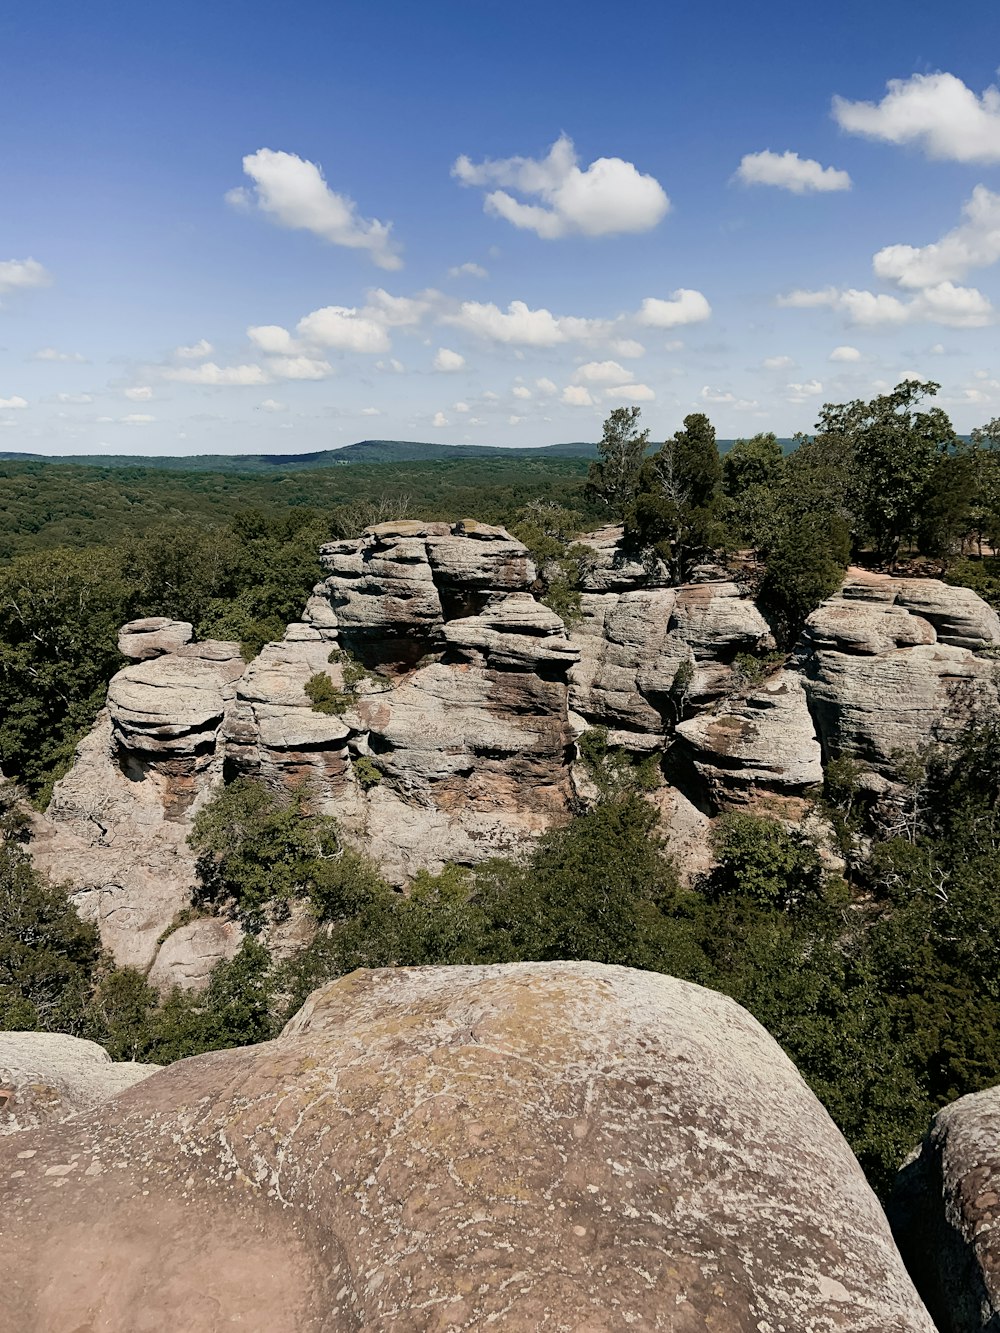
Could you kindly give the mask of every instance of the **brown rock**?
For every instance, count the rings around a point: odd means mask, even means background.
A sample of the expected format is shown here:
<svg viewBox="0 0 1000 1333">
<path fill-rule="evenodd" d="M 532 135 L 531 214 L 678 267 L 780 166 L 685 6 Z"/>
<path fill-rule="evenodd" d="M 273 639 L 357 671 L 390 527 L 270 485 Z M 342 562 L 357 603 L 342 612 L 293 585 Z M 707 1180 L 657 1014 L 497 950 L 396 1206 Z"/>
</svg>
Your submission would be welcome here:
<svg viewBox="0 0 1000 1333">
<path fill-rule="evenodd" d="M 316 993 L 275 1043 L 184 1060 L 68 1126 L 13 1137 L 0 1147 L 0 1179 L 11 1180 L 0 1224 L 6 1322 L 28 1333 L 58 1329 L 203 1333 L 239 1326 L 281 1333 L 374 1329 L 387 1333 L 485 1329 L 614 1332 L 637 1329 L 725 1333 L 933 1333 L 902 1265 L 879 1207 L 841 1136 L 779 1048 L 745 1011 L 718 994 L 667 977 L 596 965 L 556 963 L 356 973 Z"/>
</svg>

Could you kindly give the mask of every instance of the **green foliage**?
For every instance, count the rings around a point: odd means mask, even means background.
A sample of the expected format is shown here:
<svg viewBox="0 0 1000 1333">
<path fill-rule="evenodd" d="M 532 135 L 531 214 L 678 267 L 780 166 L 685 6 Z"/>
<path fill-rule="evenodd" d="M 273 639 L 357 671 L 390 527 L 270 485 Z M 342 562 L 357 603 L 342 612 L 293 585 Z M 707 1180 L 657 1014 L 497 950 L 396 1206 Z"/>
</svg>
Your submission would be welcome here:
<svg viewBox="0 0 1000 1333">
<path fill-rule="evenodd" d="M 321 672 L 309 677 L 304 686 L 304 693 L 310 699 L 312 711 L 330 715 L 342 715 L 350 707 L 354 695 L 338 689 L 326 673 Z"/>
<path fill-rule="evenodd" d="M 653 752 L 640 760 L 621 747 L 610 747 L 607 727 L 595 727 L 584 732 L 577 741 L 578 751 L 588 773 L 598 790 L 602 799 L 619 799 L 636 793 L 654 791 L 659 784 L 659 755 Z"/>
<path fill-rule="evenodd" d="M 752 814 L 728 813 L 719 818 L 713 832 L 713 844 L 718 863 L 706 880 L 705 891 L 712 897 L 745 897 L 761 906 L 773 906 L 787 912 L 816 900 L 822 895 L 824 878 L 821 861 L 815 847 L 798 831 L 792 831 L 776 820 Z"/>
<path fill-rule="evenodd" d="M 233 904 L 249 930 L 258 931 L 265 921 L 265 908 L 308 896 L 323 902 L 331 863 L 343 855 L 334 821 L 310 812 L 305 792 L 279 795 L 259 783 L 241 777 L 224 788 L 196 814 L 188 843 L 197 852 L 202 902 L 218 905 Z"/>
<path fill-rule="evenodd" d="M 641 549 L 652 549 L 670 565 L 677 580 L 686 577 L 693 559 L 712 545 L 721 534 L 716 522 L 722 473 L 714 429 L 704 414 L 691 414 L 684 419 L 684 426 L 651 457 L 643 463 L 639 473 L 635 499 L 626 516 L 626 537 Z"/>
<path fill-rule="evenodd" d="M 785 469 L 785 460 L 780 443 L 773 434 L 759 434 L 748 440 L 737 440 L 722 460 L 722 484 L 725 497 L 724 511 L 727 524 L 738 545 L 746 543 L 759 553 L 766 554 L 778 533 L 781 523 L 780 495 Z"/>
<path fill-rule="evenodd" d="M 352 766 L 355 778 L 360 787 L 366 791 L 380 784 L 382 780 L 382 773 L 370 756 L 360 755 L 353 759 Z"/>
<path fill-rule="evenodd" d="M 776 636 L 783 647 L 792 647 L 809 614 L 836 589 L 842 579 L 849 557 L 849 538 L 843 522 L 834 516 L 828 516 L 825 523 L 817 516 L 811 521 L 802 521 L 786 528 L 771 549 L 759 594 L 759 603 L 771 620 Z"/>
<path fill-rule="evenodd" d="M 602 438 L 598 445 L 598 461 L 591 464 L 588 473 L 586 493 L 589 499 L 608 508 L 614 517 L 623 517 L 636 495 L 640 467 L 649 441 L 649 429 L 639 429 L 641 410 L 638 406 L 615 408 L 604 423 Z"/>
</svg>

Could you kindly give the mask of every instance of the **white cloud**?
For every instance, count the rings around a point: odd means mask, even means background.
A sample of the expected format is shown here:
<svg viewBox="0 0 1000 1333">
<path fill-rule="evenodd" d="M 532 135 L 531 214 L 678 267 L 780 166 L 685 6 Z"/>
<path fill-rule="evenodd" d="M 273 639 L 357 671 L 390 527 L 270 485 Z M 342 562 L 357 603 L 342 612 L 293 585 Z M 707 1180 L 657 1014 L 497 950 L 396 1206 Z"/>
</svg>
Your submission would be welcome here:
<svg viewBox="0 0 1000 1333">
<path fill-rule="evenodd" d="M 532 397 L 532 392 L 527 386 L 521 385 L 515 385 L 512 390 L 513 396 L 521 400 L 530 400 Z"/>
<path fill-rule="evenodd" d="M 544 396 L 552 396 L 558 392 L 558 386 L 550 379 L 546 377 L 536 378 L 535 385 L 536 389 Z"/>
<path fill-rule="evenodd" d="M 469 276 L 483 279 L 488 278 L 489 274 L 485 268 L 477 263 L 469 261 L 453 267 L 449 269 L 449 276 L 455 278 L 465 276 Z"/>
<path fill-rule="evenodd" d="M 78 353 L 61 352 L 54 347 L 45 347 L 35 353 L 33 359 L 40 361 L 59 362 L 86 363 L 86 358 Z"/>
<path fill-rule="evenodd" d="M 262 401 L 259 406 L 260 410 L 270 413 L 281 413 L 287 411 L 287 404 L 271 398 Z"/>
<path fill-rule="evenodd" d="M 246 331 L 249 339 L 259 351 L 269 355 L 290 355 L 296 353 L 300 349 L 288 330 L 281 326 L 273 325 L 249 326 Z"/>
<path fill-rule="evenodd" d="M 180 346 L 176 348 L 173 355 L 179 359 L 187 359 L 196 360 L 212 354 L 214 350 L 213 346 L 207 339 L 202 339 L 194 344 L 187 346 Z"/>
<path fill-rule="evenodd" d="M 450 424 L 448 419 L 443 412 L 439 410 L 435 414 L 431 424 L 436 428 L 442 428 L 446 427 Z"/>
<path fill-rule="evenodd" d="M 1000 196 L 979 184 L 963 207 L 964 222 L 936 242 L 920 248 L 902 244 L 888 246 L 877 252 L 873 259 L 874 273 L 881 279 L 893 282 L 904 288 L 917 289 L 933 286 L 941 282 L 964 277 L 970 269 L 987 267 L 1000 260 Z"/>
<path fill-rule="evenodd" d="M 628 383 L 623 385 L 608 387 L 603 390 L 606 398 L 613 398 L 630 402 L 651 401 L 655 399 L 655 393 L 653 389 L 643 383 Z"/>
<path fill-rule="evenodd" d="M 796 152 L 788 151 L 781 154 L 767 150 L 744 155 L 735 176 L 743 183 L 749 185 L 763 184 L 779 187 L 795 193 L 840 191 L 849 190 L 852 184 L 849 174 L 845 171 L 823 166 L 813 159 L 802 159 Z"/>
<path fill-rule="evenodd" d="M 57 401 L 62 404 L 82 405 L 92 403 L 93 401 L 93 395 L 86 393 L 73 394 L 62 392 L 57 394 Z"/>
<path fill-rule="evenodd" d="M 460 401 L 453 404 L 453 410 L 458 413 L 468 413 L 470 409 L 469 405 L 463 401 Z"/>
<path fill-rule="evenodd" d="M 459 353 L 444 347 L 439 347 L 436 353 L 433 362 L 434 369 L 440 372 L 454 372 L 462 369 L 465 365 L 465 358 Z"/>
<path fill-rule="evenodd" d="M 16 260 L 0 261 L 0 293 L 47 286 L 52 283 L 52 276 L 42 265 L 30 257 L 25 260 Z"/>
<path fill-rule="evenodd" d="M 458 314 L 445 316 L 445 322 L 453 324 L 477 335 L 500 343 L 529 346 L 553 346 L 572 340 L 593 337 L 606 330 L 606 322 L 568 316 L 555 316 L 546 308 L 532 310 L 522 301 L 512 301 L 505 312 L 493 303 L 463 302 Z"/>
<path fill-rule="evenodd" d="M 591 407 L 597 405 L 586 386 L 570 385 L 564 388 L 561 400 L 565 405 Z"/>
<path fill-rule="evenodd" d="M 415 298 L 393 296 L 383 289 L 378 288 L 368 291 L 368 303 L 361 312 L 362 316 L 382 325 L 392 327 L 417 326 L 431 307 L 432 301 L 440 296 L 438 292 L 431 290 Z"/>
<path fill-rule="evenodd" d="M 959 287 L 949 282 L 943 282 L 921 292 L 907 302 L 890 295 L 855 289 L 840 290 L 832 287 L 815 291 L 797 290 L 777 298 L 777 305 L 788 308 L 814 308 L 827 306 L 844 314 L 850 324 L 865 327 L 892 327 L 914 322 L 931 322 L 953 327 L 981 327 L 994 323 L 996 313 L 988 298 L 974 288 Z"/>
<path fill-rule="evenodd" d="M 525 418 L 522 416 L 513 414 L 508 417 L 508 425 L 512 426 L 516 426 L 523 422 Z"/>
<path fill-rule="evenodd" d="M 716 404 L 731 404 L 736 402 L 736 396 L 730 391 L 716 389 L 706 385 L 701 389 L 700 396 L 705 402 Z"/>
<path fill-rule="evenodd" d="M 664 350 L 671 353 L 684 349 L 685 343 L 680 339 L 673 339 L 664 344 Z"/>
<path fill-rule="evenodd" d="M 262 367 L 255 365 L 220 366 L 213 362 L 207 362 L 197 367 L 166 368 L 162 372 L 163 378 L 175 382 L 216 386 L 251 386 L 270 383 L 270 376 Z"/>
<path fill-rule="evenodd" d="M 325 360 L 302 355 L 297 356 L 277 357 L 268 360 L 268 369 L 275 376 L 289 380 L 321 380 L 329 377 L 333 372 L 332 366 Z"/>
<path fill-rule="evenodd" d="M 836 95 L 833 100 L 833 115 L 840 127 L 848 132 L 895 144 L 918 143 L 929 157 L 964 162 L 1000 162 L 1000 90 L 990 85 L 980 98 L 955 75 L 939 72 L 931 74 L 916 74 L 907 80 L 889 80 L 886 94 L 880 103 L 852 102 Z"/>
<path fill-rule="evenodd" d="M 833 362 L 841 362 L 846 363 L 861 361 L 861 352 L 856 348 L 849 345 L 842 345 L 834 348 L 830 353 L 829 360 Z"/>
<path fill-rule="evenodd" d="M 703 294 L 696 290 L 680 288 L 673 292 L 669 300 L 654 298 L 645 298 L 637 317 L 640 323 L 652 328 L 668 328 L 701 322 L 708 319 L 711 314 L 711 306 Z"/>
<path fill-rule="evenodd" d="M 0 409 L 22 409 L 27 408 L 28 402 L 23 397 L 15 395 L 9 398 L 0 398 Z"/>
<path fill-rule="evenodd" d="M 226 194 L 227 201 L 236 207 L 247 208 L 253 203 L 276 223 L 289 228 L 306 230 L 335 245 L 368 250 L 375 264 L 386 270 L 397 270 L 403 266 L 390 235 L 392 225 L 361 217 L 353 200 L 329 189 L 319 165 L 296 155 L 264 148 L 243 158 L 243 171 L 254 182 L 255 196 L 242 187 Z"/>
<path fill-rule="evenodd" d="M 299 321 L 295 329 L 302 340 L 321 347 L 360 353 L 381 353 L 390 350 L 390 340 L 382 323 L 360 312 L 355 308 L 328 306 L 312 312 Z"/>
<path fill-rule="evenodd" d="M 153 390 L 151 386 L 138 386 L 124 389 L 124 396 L 132 401 L 139 402 L 152 400 L 153 396 Z"/>
<path fill-rule="evenodd" d="M 382 415 L 381 410 L 372 406 L 361 409 L 361 415 L 371 417 L 380 416 Z"/>
<path fill-rule="evenodd" d="M 815 379 L 802 383 L 788 383 L 787 388 L 787 400 L 792 403 L 802 403 L 813 397 L 820 395 L 823 391 L 823 384 Z"/>
<path fill-rule="evenodd" d="M 935 355 L 944 355 L 946 350 L 944 345 L 939 342 L 931 346 L 929 350 L 930 354 Z"/>
<path fill-rule="evenodd" d="M 137 425 L 141 426 L 150 424 L 155 421 L 155 417 L 147 414 L 128 414 L 120 419 L 122 424 L 131 425 Z"/>
<path fill-rule="evenodd" d="M 600 361 L 592 361 L 580 366 L 574 373 L 573 378 L 576 383 L 601 384 L 622 384 L 634 380 L 634 373 L 612 360 Z"/>
<path fill-rule="evenodd" d="M 375 363 L 375 368 L 382 372 L 399 374 L 404 373 L 405 367 L 401 361 L 391 357 L 388 361 L 380 360 Z"/>
<path fill-rule="evenodd" d="M 645 355 L 645 348 L 642 343 L 633 339 L 624 338 L 613 340 L 610 345 L 611 350 L 618 356 L 628 359 L 640 358 Z"/>
<path fill-rule="evenodd" d="M 640 173 L 632 163 L 619 158 L 600 158 L 581 171 L 572 140 L 562 134 L 543 159 L 517 157 L 474 164 L 467 156 L 459 156 L 451 171 L 465 186 L 503 185 L 542 203 L 524 203 L 502 188 L 485 195 L 484 210 L 550 240 L 575 232 L 596 236 L 647 231 L 658 224 L 670 209 L 670 200 L 654 177 Z"/>
<path fill-rule="evenodd" d="M 794 363 L 794 359 L 786 355 L 776 355 L 764 359 L 762 363 L 763 368 L 770 370 L 778 370 L 790 368 Z"/>
</svg>

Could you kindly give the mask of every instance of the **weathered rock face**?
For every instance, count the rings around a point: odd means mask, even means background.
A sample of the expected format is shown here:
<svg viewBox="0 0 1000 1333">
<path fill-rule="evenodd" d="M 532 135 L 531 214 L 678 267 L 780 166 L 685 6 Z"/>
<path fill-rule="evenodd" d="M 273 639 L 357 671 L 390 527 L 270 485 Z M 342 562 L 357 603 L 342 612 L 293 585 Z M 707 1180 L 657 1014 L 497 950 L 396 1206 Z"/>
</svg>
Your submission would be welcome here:
<svg viewBox="0 0 1000 1333">
<path fill-rule="evenodd" d="M 896 1240 L 941 1333 L 988 1333 L 1000 1324 L 1000 1087 L 963 1097 L 937 1114 L 927 1137 L 900 1172 L 889 1206 L 889 1214 Z"/>
<path fill-rule="evenodd" d="M 990 688 L 996 664 L 981 652 L 1000 643 L 1000 619 L 971 590 L 952 588 L 935 580 L 901 579 L 852 570 L 840 593 L 819 607 L 807 621 L 803 670 L 808 703 L 827 756 L 849 755 L 862 760 L 878 772 L 892 773 L 894 752 L 912 750 L 949 734 L 967 713 L 967 691 Z"/>
<path fill-rule="evenodd" d="M 666 977 L 595 964 L 557 964 L 358 972 L 316 993 L 275 1043 L 190 1059 L 163 1071 L 91 1114 L 56 1128 L 13 1136 L 0 1146 L 0 1176 L 22 1171 L 4 1204 L 0 1238 L 6 1319 L 27 1333 L 67 1328 L 218 1330 L 239 1324 L 281 1333 L 503 1329 L 747 1333 L 753 1330 L 932 1333 L 933 1328 L 902 1267 L 880 1210 L 844 1140 L 778 1047 L 746 1012 L 720 995 Z"/>
<path fill-rule="evenodd" d="M 80 1112 L 90 1110 L 156 1072 L 159 1066 L 128 1063 L 113 1063 L 105 1050 L 95 1043 L 62 1034 L 27 1032 L 0 1032 L 0 1136 L 38 1127 L 57 1124 Z"/>
</svg>

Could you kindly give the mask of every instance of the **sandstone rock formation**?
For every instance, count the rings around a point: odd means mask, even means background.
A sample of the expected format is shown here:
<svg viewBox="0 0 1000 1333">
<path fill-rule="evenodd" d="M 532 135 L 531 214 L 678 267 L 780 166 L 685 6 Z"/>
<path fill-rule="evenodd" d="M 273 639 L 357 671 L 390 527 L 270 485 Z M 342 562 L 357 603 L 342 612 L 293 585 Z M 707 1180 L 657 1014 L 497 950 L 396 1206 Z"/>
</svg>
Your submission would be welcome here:
<svg viewBox="0 0 1000 1333">
<path fill-rule="evenodd" d="M 745 1011 L 718 994 L 662 976 L 586 963 L 357 972 L 317 992 L 276 1042 L 184 1060 L 66 1126 L 13 1135 L 0 1145 L 0 1177 L 11 1182 L 0 1221 L 0 1260 L 7 1322 L 27 1333 L 83 1328 L 207 1333 L 239 1325 L 277 1333 L 377 1329 L 387 1333 L 502 1328 L 513 1331 L 662 1329 L 676 1332 L 933 1333 L 892 1243 L 883 1214 L 841 1136 L 779 1048 Z"/>
<path fill-rule="evenodd" d="M 156 1072 L 159 1066 L 130 1063 L 114 1063 L 103 1048 L 95 1043 L 62 1034 L 38 1032 L 0 1032 L 0 1136 L 61 1122 L 78 1113 L 92 1109 Z"/>
<path fill-rule="evenodd" d="M 901 1171 L 889 1205 L 890 1220 L 898 1243 L 924 1299 L 942 1333 L 991 1333 L 1000 1323 L 1000 1090 L 996 1087 L 961 1098 L 938 1113 L 925 1140 Z"/>
<path fill-rule="evenodd" d="M 321 552 L 325 572 L 297 621 L 247 665 L 235 643 L 192 642 L 190 624 L 162 619 L 131 622 L 122 628 L 121 649 L 134 660 L 109 683 L 108 705 L 37 827 L 32 851 L 41 869 L 76 886 L 77 902 L 121 961 L 152 970 L 157 984 L 202 985 L 212 964 L 238 948 L 239 930 L 206 918 L 167 934 L 178 913 L 189 906 L 197 872 L 186 838 L 194 815 L 223 782 L 244 774 L 284 790 L 307 784 L 317 803 L 400 886 L 416 872 L 518 851 L 543 830 L 567 820 L 590 790 L 575 757 L 575 741 L 588 727 L 606 726 L 611 744 L 662 757 L 673 792 L 666 831 L 687 872 L 703 868 L 705 816 L 730 806 L 803 795 L 821 779 L 821 760 L 847 754 L 861 759 L 883 785 L 892 774 L 894 752 L 927 743 L 961 716 L 968 690 L 991 687 L 1000 620 L 974 593 L 932 581 L 851 572 L 842 589 L 815 612 L 795 653 L 761 682 L 750 684 L 740 656 L 768 654 L 775 645 L 758 606 L 714 566 L 698 569 L 690 583 L 671 588 L 662 564 L 639 562 L 623 548 L 620 527 L 585 536 L 583 620 L 571 630 L 534 596 L 536 572 L 526 548 L 503 529 L 466 521 L 459 524 L 398 521 L 373 527 L 357 540 L 328 543 Z M 320 674 L 345 696 L 340 714 L 315 711 L 305 685 Z"/>
</svg>

